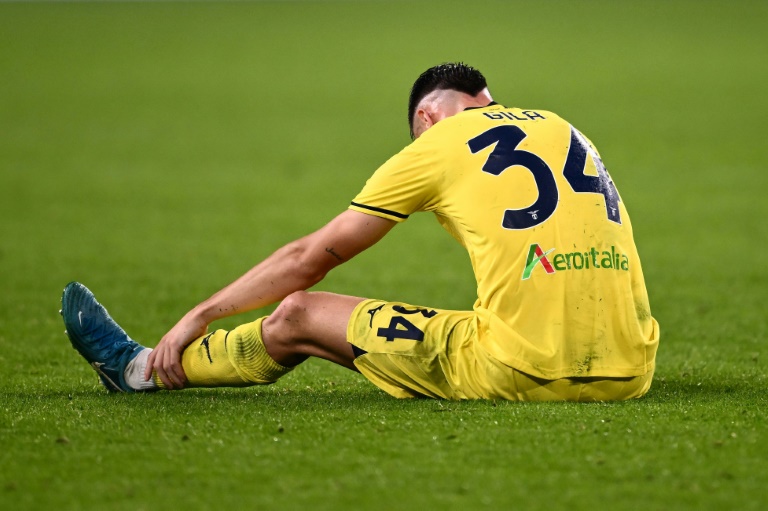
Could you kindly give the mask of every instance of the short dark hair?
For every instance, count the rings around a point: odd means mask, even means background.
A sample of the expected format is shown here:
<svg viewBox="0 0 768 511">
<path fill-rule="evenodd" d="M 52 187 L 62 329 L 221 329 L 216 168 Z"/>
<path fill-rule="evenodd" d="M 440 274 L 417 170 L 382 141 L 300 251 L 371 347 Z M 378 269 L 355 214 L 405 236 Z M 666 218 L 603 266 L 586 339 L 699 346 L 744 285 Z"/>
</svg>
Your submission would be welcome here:
<svg viewBox="0 0 768 511">
<path fill-rule="evenodd" d="M 424 97 L 436 90 L 454 90 L 474 96 L 487 87 L 486 79 L 477 69 L 460 62 L 454 63 L 444 63 L 430 68 L 421 74 L 414 83 L 411 89 L 408 108 L 408 119 L 411 137 L 413 138 L 413 124 L 416 107 Z"/>
</svg>

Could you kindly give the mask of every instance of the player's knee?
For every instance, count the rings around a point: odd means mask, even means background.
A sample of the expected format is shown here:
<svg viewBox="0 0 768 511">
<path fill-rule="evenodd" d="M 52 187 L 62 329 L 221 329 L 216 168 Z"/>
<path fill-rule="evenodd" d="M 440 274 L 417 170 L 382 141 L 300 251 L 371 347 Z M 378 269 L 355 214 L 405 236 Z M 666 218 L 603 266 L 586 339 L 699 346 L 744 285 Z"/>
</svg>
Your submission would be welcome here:
<svg viewBox="0 0 768 511">
<path fill-rule="evenodd" d="M 290 322 L 299 320 L 306 315 L 311 303 L 311 293 L 304 291 L 297 291 L 287 296 L 280 304 L 275 311 L 281 318 Z"/>
<path fill-rule="evenodd" d="M 311 298 L 311 294 L 305 291 L 298 291 L 291 294 L 284 299 L 270 316 L 265 320 L 264 327 L 272 331 L 282 338 L 293 337 L 300 331 L 307 315 L 307 311 L 310 306 Z"/>
</svg>

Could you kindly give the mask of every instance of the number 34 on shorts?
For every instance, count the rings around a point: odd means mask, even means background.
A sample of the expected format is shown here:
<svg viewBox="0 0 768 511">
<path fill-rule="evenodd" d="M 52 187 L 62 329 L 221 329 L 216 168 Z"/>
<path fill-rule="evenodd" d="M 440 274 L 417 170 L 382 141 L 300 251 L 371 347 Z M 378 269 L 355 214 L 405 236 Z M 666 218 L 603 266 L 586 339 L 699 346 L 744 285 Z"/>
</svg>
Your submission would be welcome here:
<svg viewBox="0 0 768 511">
<path fill-rule="evenodd" d="M 358 305 L 353 313 L 348 329 L 348 342 L 369 353 L 393 353 L 421 355 L 432 352 L 444 345 L 459 323 L 471 321 L 473 314 L 469 312 L 449 311 L 409 305 L 404 303 L 375 300 L 367 300 Z"/>
</svg>

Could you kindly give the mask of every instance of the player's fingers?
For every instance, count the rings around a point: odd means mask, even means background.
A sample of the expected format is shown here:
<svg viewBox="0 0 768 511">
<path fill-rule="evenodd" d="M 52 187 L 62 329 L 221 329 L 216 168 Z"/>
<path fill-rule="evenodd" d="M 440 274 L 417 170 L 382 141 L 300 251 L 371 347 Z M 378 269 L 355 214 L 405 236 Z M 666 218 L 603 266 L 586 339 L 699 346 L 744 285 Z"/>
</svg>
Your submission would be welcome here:
<svg viewBox="0 0 768 511">
<path fill-rule="evenodd" d="M 166 363 L 162 368 L 163 373 L 168 381 L 165 385 L 168 389 L 168 390 L 172 390 L 176 388 L 179 384 L 178 380 L 175 373 L 173 371 L 170 364 Z"/>
<path fill-rule="evenodd" d="M 165 389 L 169 390 L 173 390 L 174 388 L 173 384 L 171 380 L 163 369 L 159 367 L 155 371 L 158 377 L 164 385 Z"/>
<path fill-rule="evenodd" d="M 154 362 L 158 352 L 156 347 L 150 354 L 147 360 L 144 373 L 144 380 L 149 381 L 152 375 Z"/>
<path fill-rule="evenodd" d="M 154 370 L 166 389 L 173 390 L 174 385 L 171 379 L 165 370 L 166 360 L 167 357 L 165 352 L 166 350 L 165 345 L 161 343 L 157 348 L 158 354 L 153 365 Z"/>
<path fill-rule="evenodd" d="M 177 384 L 179 388 L 183 388 L 185 384 L 186 380 L 186 376 L 183 369 L 181 362 L 181 357 L 180 353 L 176 350 L 171 350 L 170 353 L 171 367 L 173 374 L 174 380 Z"/>
<path fill-rule="evenodd" d="M 174 365 L 174 357 L 175 351 L 167 345 L 164 348 L 163 358 L 159 365 L 165 375 L 171 383 L 168 389 L 180 388 L 183 386 L 181 381 L 178 377 Z"/>
</svg>

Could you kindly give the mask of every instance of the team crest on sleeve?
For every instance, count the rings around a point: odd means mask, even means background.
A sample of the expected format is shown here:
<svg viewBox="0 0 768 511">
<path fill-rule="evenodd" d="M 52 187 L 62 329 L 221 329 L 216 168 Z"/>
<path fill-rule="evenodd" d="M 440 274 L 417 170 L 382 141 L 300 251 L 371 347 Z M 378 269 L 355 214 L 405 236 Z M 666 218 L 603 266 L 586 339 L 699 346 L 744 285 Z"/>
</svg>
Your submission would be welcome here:
<svg viewBox="0 0 768 511">
<path fill-rule="evenodd" d="M 529 247 L 524 269 L 521 280 L 528 280 L 539 264 L 547 274 L 553 274 L 559 271 L 601 269 L 612 269 L 622 271 L 629 271 L 629 259 L 627 255 L 617 251 L 615 246 L 611 246 L 609 250 L 599 250 L 594 246 L 585 251 L 576 251 L 568 253 L 558 253 L 551 256 L 551 262 L 548 256 L 556 251 L 556 247 L 545 251 L 535 242 Z"/>
</svg>

